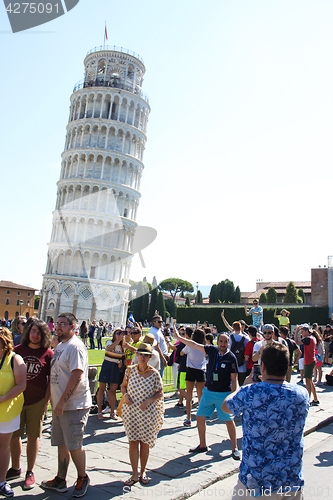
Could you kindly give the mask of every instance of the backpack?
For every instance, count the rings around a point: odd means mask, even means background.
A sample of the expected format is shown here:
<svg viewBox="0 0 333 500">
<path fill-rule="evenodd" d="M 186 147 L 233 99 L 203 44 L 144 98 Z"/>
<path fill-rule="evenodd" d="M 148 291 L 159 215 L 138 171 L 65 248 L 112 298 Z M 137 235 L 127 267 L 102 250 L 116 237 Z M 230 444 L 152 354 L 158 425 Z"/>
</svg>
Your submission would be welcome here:
<svg viewBox="0 0 333 500">
<path fill-rule="evenodd" d="M 244 364 L 245 360 L 244 354 L 245 350 L 245 338 L 243 335 L 240 341 L 236 341 L 233 334 L 230 337 L 232 342 L 231 345 L 230 350 L 235 356 L 237 360 L 238 366 L 242 366 Z"/>
</svg>

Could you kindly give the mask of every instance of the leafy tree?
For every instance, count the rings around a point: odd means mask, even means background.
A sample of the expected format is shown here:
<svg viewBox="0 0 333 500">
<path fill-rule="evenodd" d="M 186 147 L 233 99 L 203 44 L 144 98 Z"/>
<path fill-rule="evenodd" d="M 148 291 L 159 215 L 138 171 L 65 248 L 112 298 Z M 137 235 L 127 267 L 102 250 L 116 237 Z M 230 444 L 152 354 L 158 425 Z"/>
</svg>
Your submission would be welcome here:
<svg viewBox="0 0 333 500">
<path fill-rule="evenodd" d="M 151 321 L 155 313 L 155 311 L 157 308 L 157 304 L 158 290 L 157 288 L 153 288 L 150 295 L 150 300 L 148 316 L 148 320 Z"/>
<path fill-rule="evenodd" d="M 235 290 L 233 282 L 227 279 L 226 278 L 223 294 L 223 302 L 226 303 L 231 303 L 233 302 Z"/>
<path fill-rule="evenodd" d="M 197 291 L 196 299 L 196 303 L 199 304 L 203 303 L 203 299 L 202 294 L 200 290 Z"/>
<path fill-rule="evenodd" d="M 149 293 L 147 293 L 142 296 L 142 305 L 141 316 L 141 320 L 142 322 L 148 319 L 149 298 Z M 134 317 L 135 319 L 135 316 Z"/>
<path fill-rule="evenodd" d="M 232 301 L 235 303 L 241 303 L 241 293 L 240 288 L 238 285 L 235 290 L 234 296 L 234 300 Z"/>
<path fill-rule="evenodd" d="M 135 319 L 135 320 L 140 322 L 142 321 L 141 316 L 142 312 L 143 300 L 143 289 L 142 282 L 139 282 L 137 286 L 137 296 L 138 297 L 133 300 L 133 315 Z"/>
<path fill-rule="evenodd" d="M 299 298 L 302 300 L 302 303 L 305 303 L 305 299 L 306 301 L 304 290 L 301 288 L 300 288 L 297 293 Z"/>
<path fill-rule="evenodd" d="M 171 298 L 165 300 L 165 305 L 166 309 L 169 314 L 170 317 L 176 318 L 176 314 L 177 308 L 176 304 Z"/>
<path fill-rule="evenodd" d="M 297 303 L 298 296 L 297 295 L 297 290 L 293 282 L 291 282 L 287 285 L 286 290 L 286 292 L 283 297 L 283 303 L 290 304 Z"/>
<path fill-rule="evenodd" d="M 144 278 L 142 284 L 142 295 L 143 293 L 142 300 L 141 319 L 142 322 L 146 320 L 148 316 L 149 300 L 149 285 L 146 280 L 146 278 Z"/>
<path fill-rule="evenodd" d="M 165 291 L 170 292 L 171 295 L 174 302 L 176 295 L 180 292 L 193 292 L 194 290 L 193 285 L 187 281 L 177 278 L 170 278 L 160 282 L 158 289 L 161 290 Z"/>
<path fill-rule="evenodd" d="M 40 299 L 40 295 L 36 295 L 34 301 L 34 309 L 37 310 L 38 310 L 39 306 Z"/>
<path fill-rule="evenodd" d="M 267 302 L 266 294 L 263 292 L 262 292 L 259 299 L 259 303 L 264 304 Z"/>
<path fill-rule="evenodd" d="M 277 293 L 274 287 L 270 287 L 267 292 L 266 297 L 266 302 L 269 304 L 276 304 L 277 302 Z"/>
<path fill-rule="evenodd" d="M 159 291 L 157 299 L 157 305 L 156 309 L 159 311 L 159 315 L 161 316 L 163 320 L 165 320 L 166 314 L 165 302 L 164 299 L 162 291 Z"/>
<path fill-rule="evenodd" d="M 218 293 L 217 285 L 215 284 L 213 285 L 212 285 L 209 296 L 209 303 L 217 303 L 218 299 L 217 291 Z"/>
<path fill-rule="evenodd" d="M 186 303 L 185 303 L 187 307 L 190 307 L 190 299 L 187 295 L 186 299 Z"/>
<path fill-rule="evenodd" d="M 217 295 L 218 301 L 223 302 L 224 290 L 225 283 L 226 282 L 222 281 L 217 284 Z"/>
</svg>

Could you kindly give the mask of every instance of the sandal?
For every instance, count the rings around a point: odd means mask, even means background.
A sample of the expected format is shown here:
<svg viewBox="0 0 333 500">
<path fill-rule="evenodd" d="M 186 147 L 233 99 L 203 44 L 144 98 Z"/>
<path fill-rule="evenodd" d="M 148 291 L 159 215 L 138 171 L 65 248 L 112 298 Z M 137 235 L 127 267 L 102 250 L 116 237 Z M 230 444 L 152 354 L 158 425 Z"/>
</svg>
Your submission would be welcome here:
<svg viewBox="0 0 333 500">
<path fill-rule="evenodd" d="M 140 484 L 144 485 L 148 485 L 150 481 L 150 477 L 149 479 L 145 474 L 144 476 L 140 476 L 140 479 L 139 477 Z"/>
<path fill-rule="evenodd" d="M 132 486 L 138 482 L 139 480 L 140 479 L 134 480 L 132 477 L 128 479 L 129 480 L 124 481 L 124 485 L 127 486 L 131 487 Z"/>
<path fill-rule="evenodd" d="M 104 418 L 104 416 L 102 412 L 99 412 L 98 415 L 97 414 L 99 420 L 103 420 Z"/>
<path fill-rule="evenodd" d="M 119 418 L 114 411 L 111 415 L 110 413 L 110 418 L 114 420 L 119 420 Z"/>
</svg>

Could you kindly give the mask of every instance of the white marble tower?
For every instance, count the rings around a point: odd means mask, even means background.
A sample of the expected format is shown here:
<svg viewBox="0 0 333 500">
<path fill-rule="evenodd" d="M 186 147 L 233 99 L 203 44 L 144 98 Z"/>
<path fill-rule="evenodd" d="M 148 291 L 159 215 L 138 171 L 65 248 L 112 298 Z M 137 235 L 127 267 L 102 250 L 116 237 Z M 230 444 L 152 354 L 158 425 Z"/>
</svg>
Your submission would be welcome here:
<svg viewBox="0 0 333 500">
<path fill-rule="evenodd" d="M 45 320 L 49 316 L 56 318 L 61 311 L 73 312 L 79 320 L 102 319 L 118 326 L 126 323 L 129 283 L 129 273 L 132 255 L 133 237 L 135 233 L 137 210 L 140 198 L 140 182 L 144 166 L 142 160 L 145 147 L 147 125 L 150 108 L 147 96 L 141 91 L 145 67 L 143 61 L 137 54 L 122 48 L 105 46 L 89 51 L 84 61 L 85 71 L 84 80 L 75 85 L 70 101 L 70 109 L 60 175 L 57 185 L 57 196 L 56 207 L 53 213 L 53 225 L 40 301 L 40 317 Z"/>
</svg>

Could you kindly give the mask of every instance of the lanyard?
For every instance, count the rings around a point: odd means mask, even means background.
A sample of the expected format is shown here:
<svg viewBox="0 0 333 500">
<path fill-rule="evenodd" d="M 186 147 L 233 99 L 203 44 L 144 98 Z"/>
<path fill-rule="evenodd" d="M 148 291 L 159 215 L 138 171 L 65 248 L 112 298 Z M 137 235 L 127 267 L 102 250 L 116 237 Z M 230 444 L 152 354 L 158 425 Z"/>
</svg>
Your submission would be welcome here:
<svg viewBox="0 0 333 500">
<path fill-rule="evenodd" d="M 221 363 L 222 361 L 222 360 L 224 356 L 225 355 L 220 356 L 219 352 L 217 352 L 216 361 L 215 368 L 215 372 L 217 372 L 219 361 L 220 363 L 220 359 L 218 358 L 221 358 Z"/>
</svg>

